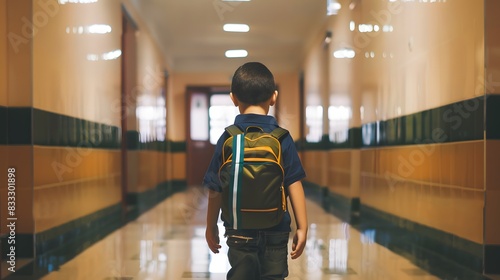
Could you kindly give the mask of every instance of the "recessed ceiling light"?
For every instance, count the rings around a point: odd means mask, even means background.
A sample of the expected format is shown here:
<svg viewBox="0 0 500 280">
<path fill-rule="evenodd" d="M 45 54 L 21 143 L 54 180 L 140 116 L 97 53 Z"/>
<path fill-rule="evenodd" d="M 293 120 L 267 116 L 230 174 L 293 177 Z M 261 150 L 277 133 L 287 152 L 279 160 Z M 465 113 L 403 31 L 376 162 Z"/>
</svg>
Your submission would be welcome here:
<svg viewBox="0 0 500 280">
<path fill-rule="evenodd" d="M 229 32 L 248 32 L 250 28 L 249 27 L 248 25 L 244 24 L 226 24 L 223 26 L 223 30 Z"/>
<path fill-rule="evenodd" d="M 237 49 L 235 50 L 229 50 L 225 52 L 225 56 L 228 58 L 232 58 L 245 57 L 249 54 L 248 53 L 246 50 L 241 49 Z"/>
<path fill-rule="evenodd" d="M 337 58 L 354 58 L 355 56 L 355 51 L 351 49 L 347 48 L 342 49 L 336 50 L 335 50 L 333 54 L 334 57 Z"/>
</svg>

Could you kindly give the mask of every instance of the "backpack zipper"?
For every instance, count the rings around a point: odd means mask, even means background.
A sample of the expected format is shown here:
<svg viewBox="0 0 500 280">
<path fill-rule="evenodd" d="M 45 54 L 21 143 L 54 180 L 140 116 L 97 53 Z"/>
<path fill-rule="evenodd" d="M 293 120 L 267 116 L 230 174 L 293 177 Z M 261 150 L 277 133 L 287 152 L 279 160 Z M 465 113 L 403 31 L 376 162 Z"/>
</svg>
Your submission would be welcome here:
<svg viewBox="0 0 500 280">
<path fill-rule="evenodd" d="M 270 212 L 277 211 L 278 209 L 278 207 L 274 208 L 264 209 L 240 209 L 240 211 L 245 212 Z"/>
<path fill-rule="evenodd" d="M 285 213 L 287 211 L 286 207 L 287 208 L 286 198 L 285 191 L 283 186 L 281 186 L 282 200 L 282 208 Z"/>
</svg>

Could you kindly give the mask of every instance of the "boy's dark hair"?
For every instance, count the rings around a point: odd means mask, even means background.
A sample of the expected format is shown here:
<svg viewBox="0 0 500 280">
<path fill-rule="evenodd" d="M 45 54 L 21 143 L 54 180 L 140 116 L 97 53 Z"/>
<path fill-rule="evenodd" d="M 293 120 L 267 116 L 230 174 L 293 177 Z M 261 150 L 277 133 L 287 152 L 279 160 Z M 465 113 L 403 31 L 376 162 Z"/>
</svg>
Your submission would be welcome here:
<svg viewBox="0 0 500 280">
<path fill-rule="evenodd" d="M 261 63 L 257 62 L 248 62 L 241 66 L 236 70 L 232 79 L 231 91 L 237 98 L 241 102 L 251 105 L 256 105 L 268 100 L 272 97 L 276 87 L 273 75 L 267 67 Z"/>
</svg>

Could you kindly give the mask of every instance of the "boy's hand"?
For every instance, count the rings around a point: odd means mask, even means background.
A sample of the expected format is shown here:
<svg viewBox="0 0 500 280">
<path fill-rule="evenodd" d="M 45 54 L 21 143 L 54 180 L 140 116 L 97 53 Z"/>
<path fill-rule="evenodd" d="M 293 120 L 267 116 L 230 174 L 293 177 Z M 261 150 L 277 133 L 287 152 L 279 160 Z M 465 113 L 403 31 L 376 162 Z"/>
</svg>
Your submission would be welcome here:
<svg viewBox="0 0 500 280">
<path fill-rule="evenodd" d="M 218 226 L 216 224 L 215 226 L 209 227 L 206 228 L 206 232 L 205 235 L 207 243 L 210 249 L 213 253 L 219 253 L 219 249 L 221 248 L 221 245 L 219 245 L 220 241 L 219 234 Z"/>
<path fill-rule="evenodd" d="M 307 231 L 303 229 L 297 229 L 297 230 L 293 239 L 292 249 L 291 256 L 292 259 L 296 259 L 301 256 L 305 247 L 306 243 L 307 235 Z"/>
</svg>

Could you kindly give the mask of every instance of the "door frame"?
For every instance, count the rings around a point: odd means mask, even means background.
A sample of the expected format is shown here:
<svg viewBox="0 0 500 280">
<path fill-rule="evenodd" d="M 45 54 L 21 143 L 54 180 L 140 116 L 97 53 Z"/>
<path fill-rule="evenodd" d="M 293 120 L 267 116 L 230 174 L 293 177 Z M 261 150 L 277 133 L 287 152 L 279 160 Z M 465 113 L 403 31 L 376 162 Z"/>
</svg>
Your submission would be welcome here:
<svg viewBox="0 0 500 280">
<path fill-rule="evenodd" d="M 120 148 L 121 156 L 121 198 L 122 218 L 125 219 L 128 212 L 128 194 L 129 188 L 128 163 L 128 143 L 127 139 L 128 131 L 128 115 L 130 95 L 132 91 L 131 84 L 126 82 L 132 77 L 135 77 L 135 73 L 136 69 L 129 69 L 127 66 L 136 64 L 137 58 L 136 54 L 132 52 L 136 51 L 136 44 L 135 33 L 138 29 L 137 25 L 124 6 L 122 4 L 122 26 L 121 47 L 122 51 L 121 62 L 121 78 L 120 111 L 121 135 L 121 144 Z"/>
</svg>

